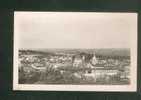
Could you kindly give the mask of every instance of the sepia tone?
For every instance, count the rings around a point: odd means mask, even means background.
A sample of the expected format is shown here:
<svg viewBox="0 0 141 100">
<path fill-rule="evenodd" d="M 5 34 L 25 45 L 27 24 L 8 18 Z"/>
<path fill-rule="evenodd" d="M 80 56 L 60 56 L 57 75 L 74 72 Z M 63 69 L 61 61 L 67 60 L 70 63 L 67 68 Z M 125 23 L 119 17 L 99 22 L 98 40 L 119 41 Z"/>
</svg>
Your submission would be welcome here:
<svg viewBox="0 0 141 100">
<path fill-rule="evenodd" d="M 77 12 L 15 12 L 14 17 L 14 69 L 14 76 L 13 85 L 14 90 L 51 90 L 92 91 L 128 91 L 136 91 L 136 72 L 137 64 L 136 66 L 137 56 L 137 17 L 135 13 L 99 13 Z"/>
<path fill-rule="evenodd" d="M 19 84 L 107 84 L 114 85 L 121 84 L 119 85 L 126 84 L 130 84 L 130 50 L 128 49 L 77 49 L 52 49 L 48 50 L 19 50 Z"/>
</svg>

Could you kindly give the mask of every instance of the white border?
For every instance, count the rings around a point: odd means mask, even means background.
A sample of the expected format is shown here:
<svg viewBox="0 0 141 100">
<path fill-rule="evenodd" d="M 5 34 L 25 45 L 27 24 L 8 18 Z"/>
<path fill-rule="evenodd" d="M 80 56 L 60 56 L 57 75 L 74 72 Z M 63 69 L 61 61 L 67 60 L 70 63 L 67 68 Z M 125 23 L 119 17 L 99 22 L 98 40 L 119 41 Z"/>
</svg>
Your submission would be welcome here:
<svg viewBox="0 0 141 100">
<path fill-rule="evenodd" d="M 14 57 L 13 70 L 13 90 L 18 90 L 22 91 L 22 90 L 43 91 L 102 91 L 100 92 L 104 91 L 121 92 L 133 92 L 137 91 L 137 28 L 136 31 L 133 35 L 132 33 L 130 37 L 131 49 L 131 66 L 132 66 L 130 70 L 131 70 L 131 84 L 129 85 L 35 85 L 23 84 L 25 85 L 21 84 L 18 84 L 18 35 L 14 33 L 14 54 L 13 59 Z M 136 28 L 137 26 L 137 13 L 129 13 L 129 15 L 132 14 L 134 14 L 136 22 Z M 20 12 L 14 12 L 14 16 L 19 13 Z M 87 12 L 80 12 L 83 13 L 89 13 Z M 65 12 L 60 12 L 63 13 L 67 13 Z M 88 12 L 91 13 L 95 13 L 93 12 Z M 29 13 L 31 13 L 30 11 Z M 38 13 L 40 13 L 39 11 Z M 46 13 L 45 11 L 44 13 Z M 55 11 L 54 13 L 56 13 Z M 15 22 L 15 19 L 14 20 Z M 15 29 L 15 26 L 14 27 Z"/>
</svg>

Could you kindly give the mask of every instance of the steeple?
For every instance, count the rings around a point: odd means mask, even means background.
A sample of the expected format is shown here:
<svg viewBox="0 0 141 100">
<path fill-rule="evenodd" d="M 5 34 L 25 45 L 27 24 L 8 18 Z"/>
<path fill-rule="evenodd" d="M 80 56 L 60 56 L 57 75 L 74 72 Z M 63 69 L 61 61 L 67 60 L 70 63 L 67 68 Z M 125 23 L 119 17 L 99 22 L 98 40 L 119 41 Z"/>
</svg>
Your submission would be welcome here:
<svg viewBox="0 0 141 100">
<path fill-rule="evenodd" d="M 93 53 L 92 62 L 93 65 L 96 65 L 98 61 L 97 60 L 95 53 Z"/>
</svg>

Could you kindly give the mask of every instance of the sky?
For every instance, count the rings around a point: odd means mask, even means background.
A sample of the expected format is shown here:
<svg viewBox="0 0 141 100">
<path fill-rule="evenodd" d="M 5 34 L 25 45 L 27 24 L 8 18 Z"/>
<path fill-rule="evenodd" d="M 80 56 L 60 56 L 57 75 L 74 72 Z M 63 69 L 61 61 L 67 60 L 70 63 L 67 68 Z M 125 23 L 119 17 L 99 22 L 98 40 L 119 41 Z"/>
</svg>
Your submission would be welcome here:
<svg viewBox="0 0 141 100">
<path fill-rule="evenodd" d="M 136 33 L 137 29 L 137 14 L 135 13 L 108 13 L 78 12 L 15 12 L 14 15 L 14 35 L 16 38 L 16 42 L 18 42 L 18 47 L 21 48 L 52 48 L 130 48 L 130 40 L 132 35 Z"/>
</svg>

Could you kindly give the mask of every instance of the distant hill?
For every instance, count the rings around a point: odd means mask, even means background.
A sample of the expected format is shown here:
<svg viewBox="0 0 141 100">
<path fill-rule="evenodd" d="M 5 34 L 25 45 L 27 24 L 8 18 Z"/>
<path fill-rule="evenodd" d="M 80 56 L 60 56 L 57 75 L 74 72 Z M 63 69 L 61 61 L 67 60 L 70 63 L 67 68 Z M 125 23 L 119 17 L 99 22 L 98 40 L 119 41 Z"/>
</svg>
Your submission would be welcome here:
<svg viewBox="0 0 141 100">
<path fill-rule="evenodd" d="M 106 56 L 130 56 L 130 49 L 97 49 L 95 50 L 96 54 Z"/>
<path fill-rule="evenodd" d="M 36 54 L 39 53 L 37 54 L 49 55 L 53 55 L 57 53 L 63 53 L 66 54 L 64 53 L 71 54 L 77 54 L 84 53 L 91 54 L 95 53 L 96 55 L 107 56 L 113 56 L 111 57 L 115 56 L 128 57 L 130 57 L 130 49 L 119 49 L 111 48 L 105 49 L 106 48 L 102 49 L 36 49 L 32 50 L 34 49 L 30 50 L 25 50 L 23 49 L 19 51 L 23 52 L 27 53 L 27 52 Z"/>
</svg>

